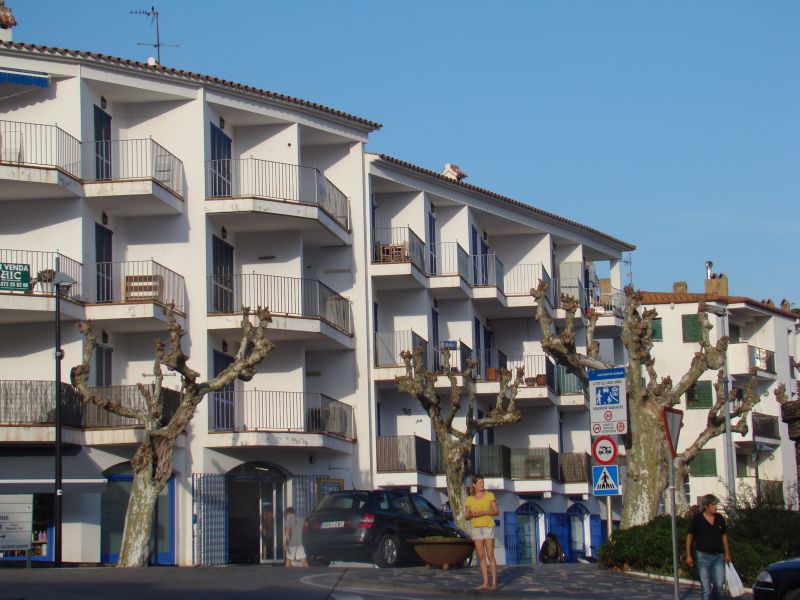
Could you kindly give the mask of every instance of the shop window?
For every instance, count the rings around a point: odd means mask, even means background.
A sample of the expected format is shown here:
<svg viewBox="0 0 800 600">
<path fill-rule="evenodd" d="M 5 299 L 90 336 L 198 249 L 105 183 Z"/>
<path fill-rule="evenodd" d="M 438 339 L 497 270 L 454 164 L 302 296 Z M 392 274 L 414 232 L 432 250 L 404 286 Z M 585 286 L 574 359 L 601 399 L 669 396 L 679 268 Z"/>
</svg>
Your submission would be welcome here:
<svg viewBox="0 0 800 600">
<path fill-rule="evenodd" d="M 31 551 L 33 561 L 53 561 L 52 544 L 54 525 L 52 494 L 33 494 L 32 531 Z M 26 560 L 26 550 L 17 551 L 0 551 L 0 560 Z"/>
</svg>

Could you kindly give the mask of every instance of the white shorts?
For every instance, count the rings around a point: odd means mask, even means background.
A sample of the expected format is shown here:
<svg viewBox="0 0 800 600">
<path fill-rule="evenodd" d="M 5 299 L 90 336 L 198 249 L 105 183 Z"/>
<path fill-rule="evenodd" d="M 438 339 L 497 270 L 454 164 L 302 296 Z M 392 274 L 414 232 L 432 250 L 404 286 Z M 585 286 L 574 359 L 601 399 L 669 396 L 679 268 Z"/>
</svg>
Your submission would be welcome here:
<svg viewBox="0 0 800 600">
<path fill-rule="evenodd" d="M 470 533 L 473 540 L 479 540 L 494 539 L 494 526 L 485 526 L 483 527 L 471 527 Z"/>
<path fill-rule="evenodd" d="M 306 556 L 303 545 L 299 545 L 297 546 L 287 546 L 286 556 L 286 560 L 301 561 L 306 559 Z"/>
</svg>

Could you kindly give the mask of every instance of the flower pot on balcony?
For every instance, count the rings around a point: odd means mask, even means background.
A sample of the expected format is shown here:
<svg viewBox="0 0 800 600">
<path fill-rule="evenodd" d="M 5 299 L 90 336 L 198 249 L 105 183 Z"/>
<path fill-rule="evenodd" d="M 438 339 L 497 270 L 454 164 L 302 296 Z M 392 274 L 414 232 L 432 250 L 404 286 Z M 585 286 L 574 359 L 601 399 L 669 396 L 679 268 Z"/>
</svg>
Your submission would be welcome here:
<svg viewBox="0 0 800 600">
<path fill-rule="evenodd" d="M 428 566 L 437 566 L 446 570 L 463 562 L 470 556 L 474 548 L 474 540 L 467 538 L 450 538 L 434 537 L 432 538 L 422 538 L 410 542 L 418 555 Z"/>
<path fill-rule="evenodd" d="M 500 376 L 500 368 L 486 368 L 486 380 L 491 381 L 495 381 L 499 380 Z"/>
<path fill-rule="evenodd" d="M 536 385 L 539 386 L 545 386 L 547 385 L 547 381 L 546 374 L 537 374 L 536 379 Z"/>
<path fill-rule="evenodd" d="M 533 386 L 537 385 L 537 378 L 535 377 L 527 377 L 523 380 L 527 386 Z"/>
</svg>

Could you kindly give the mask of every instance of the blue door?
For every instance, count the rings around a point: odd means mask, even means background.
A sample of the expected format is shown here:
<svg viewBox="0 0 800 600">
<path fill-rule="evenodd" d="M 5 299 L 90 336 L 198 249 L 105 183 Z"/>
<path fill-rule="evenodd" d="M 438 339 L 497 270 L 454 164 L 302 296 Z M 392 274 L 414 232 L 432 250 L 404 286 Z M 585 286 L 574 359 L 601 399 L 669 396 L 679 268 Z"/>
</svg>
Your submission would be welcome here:
<svg viewBox="0 0 800 600">
<path fill-rule="evenodd" d="M 570 532 L 570 516 L 566 513 L 547 513 L 547 532 L 555 535 L 559 542 L 567 558 L 567 562 L 574 562 Z"/>
<path fill-rule="evenodd" d="M 504 543 L 506 564 L 519 564 L 519 533 L 517 519 L 517 514 L 514 512 L 504 512 Z"/>
<path fill-rule="evenodd" d="M 600 515 L 594 515 L 590 515 L 590 533 L 591 555 L 597 558 L 600 547 L 604 541 L 601 531 L 601 519 Z"/>
</svg>

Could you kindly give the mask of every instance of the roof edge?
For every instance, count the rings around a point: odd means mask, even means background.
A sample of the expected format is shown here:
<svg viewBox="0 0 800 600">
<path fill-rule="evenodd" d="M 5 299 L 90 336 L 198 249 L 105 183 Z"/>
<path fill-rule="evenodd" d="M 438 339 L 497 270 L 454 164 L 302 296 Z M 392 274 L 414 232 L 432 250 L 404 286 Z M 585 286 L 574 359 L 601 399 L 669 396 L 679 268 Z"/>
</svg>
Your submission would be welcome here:
<svg viewBox="0 0 800 600">
<path fill-rule="evenodd" d="M 676 304 L 688 304 L 702 302 L 717 302 L 725 304 L 747 304 L 760 309 L 793 319 L 800 319 L 800 315 L 782 310 L 780 307 L 755 300 L 749 297 L 699 293 L 700 292 L 666 292 L 640 291 L 642 298 L 642 303 L 656 305 L 675 303 Z"/>
</svg>

